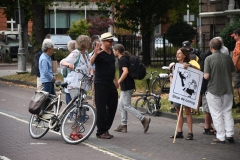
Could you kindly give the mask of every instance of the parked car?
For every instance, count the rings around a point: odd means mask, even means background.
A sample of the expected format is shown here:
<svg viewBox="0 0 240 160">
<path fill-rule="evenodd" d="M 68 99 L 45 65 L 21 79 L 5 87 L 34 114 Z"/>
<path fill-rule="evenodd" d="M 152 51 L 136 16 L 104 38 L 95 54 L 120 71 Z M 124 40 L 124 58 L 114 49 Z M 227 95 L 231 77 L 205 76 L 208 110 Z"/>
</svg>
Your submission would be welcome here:
<svg viewBox="0 0 240 160">
<path fill-rule="evenodd" d="M 0 58 L 2 58 L 3 54 L 7 54 L 7 57 L 8 55 L 11 59 L 13 58 L 17 58 L 18 56 L 19 40 L 19 32 L 17 31 L 0 31 Z M 29 44 L 28 43 L 29 50 L 30 50 L 32 46 Z"/>
<path fill-rule="evenodd" d="M 161 37 L 157 37 L 159 38 L 155 38 L 155 49 L 162 48 L 163 48 L 163 38 Z M 174 46 L 170 43 L 169 42 L 166 38 L 165 40 L 165 46 L 170 47 Z"/>
<path fill-rule="evenodd" d="M 54 49 L 65 51 L 68 51 L 67 44 L 70 40 L 72 40 L 70 36 L 68 35 L 64 35 L 52 34 L 51 33 L 50 38 L 54 44 Z"/>
</svg>

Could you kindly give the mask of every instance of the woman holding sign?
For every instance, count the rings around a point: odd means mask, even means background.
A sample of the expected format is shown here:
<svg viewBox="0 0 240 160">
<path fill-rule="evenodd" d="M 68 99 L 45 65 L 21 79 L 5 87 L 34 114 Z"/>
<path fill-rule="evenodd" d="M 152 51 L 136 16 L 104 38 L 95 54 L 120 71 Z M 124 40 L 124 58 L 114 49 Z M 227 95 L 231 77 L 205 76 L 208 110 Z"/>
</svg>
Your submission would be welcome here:
<svg viewBox="0 0 240 160">
<path fill-rule="evenodd" d="M 187 69 L 188 67 L 192 67 L 197 69 L 198 68 L 194 66 L 189 63 L 190 59 L 190 55 L 188 50 L 185 48 L 181 48 L 177 51 L 176 56 L 176 58 L 178 62 L 178 63 L 182 64 L 184 69 Z M 177 131 L 176 138 L 183 138 L 183 130 L 182 132 L 183 124 L 183 115 L 182 110 L 180 113 L 181 104 L 173 102 L 173 105 L 176 109 L 177 107 L 177 115 L 180 116 L 179 119 L 179 124 L 177 128 Z M 187 135 L 186 140 L 193 140 L 192 123 L 192 119 L 191 108 L 186 106 L 185 107 L 185 111 L 187 119 L 188 131 L 188 137 Z M 175 67 L 173 67 L 172 72 L 172 74 L 170 74 L 170 81 L 172 84 L 173 75 Z M 174 138 L 174 134 L 173 136 L 170 136 L 170 138 Z M 184 79 L 184 75 L 182 75 L 183 80 Z"/>
</svg>

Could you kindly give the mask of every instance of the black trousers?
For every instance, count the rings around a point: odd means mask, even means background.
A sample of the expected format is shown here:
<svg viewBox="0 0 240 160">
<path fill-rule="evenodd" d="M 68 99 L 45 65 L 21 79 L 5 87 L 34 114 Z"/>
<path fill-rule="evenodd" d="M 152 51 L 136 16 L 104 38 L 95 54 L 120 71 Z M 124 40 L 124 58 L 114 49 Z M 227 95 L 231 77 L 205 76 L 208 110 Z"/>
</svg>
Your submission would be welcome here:
<svg viewBox="0 0 240 160">
<path fill-rule="evenodd" d="M 114 84 L 113 83 L 109 85 L 96 83 L 94 84 L 95 90 L 95 100 L 97 112 L 97 135 L 96 133 L 97 136 L 102 134 L 109 130 L 111 128 L 115 115 L 117 109 L 118 101 L 118 93 L 116 88 Z"/>
</svg>

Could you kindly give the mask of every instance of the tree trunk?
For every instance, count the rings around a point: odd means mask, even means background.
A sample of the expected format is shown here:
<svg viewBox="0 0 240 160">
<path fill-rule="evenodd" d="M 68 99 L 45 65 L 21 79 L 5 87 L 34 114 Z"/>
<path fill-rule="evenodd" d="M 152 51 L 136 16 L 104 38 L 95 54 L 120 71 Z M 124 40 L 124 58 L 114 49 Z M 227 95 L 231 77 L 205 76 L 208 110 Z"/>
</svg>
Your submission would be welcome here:
<svg viewBox="0 0 240 160">
<path fill-rule="evenodd" d="M 151 58 L 150 51 L 151 33 L 147 32 L 148 33 L 142 34 L 142 43 L 143 59 L 143 63 L 147 66 L 151 65 Z"/>
<path fill-rule="evenodd" d="M 36 75 L 36 67 L 37 67 L 35 58 L 37 53 L 41 50 L 41 45 L 44 38 L 44 22 L 45 6 L 42 4 L 38 3 L 38 1 L 34 0 L 32 0 L 32 12 L 33 10 L 32 17 L 33 24 L 32 31 L 32 55 L 33 57 L 31 63 L 32 68 L 31 73 L 31 75 Z"/>
</svg>

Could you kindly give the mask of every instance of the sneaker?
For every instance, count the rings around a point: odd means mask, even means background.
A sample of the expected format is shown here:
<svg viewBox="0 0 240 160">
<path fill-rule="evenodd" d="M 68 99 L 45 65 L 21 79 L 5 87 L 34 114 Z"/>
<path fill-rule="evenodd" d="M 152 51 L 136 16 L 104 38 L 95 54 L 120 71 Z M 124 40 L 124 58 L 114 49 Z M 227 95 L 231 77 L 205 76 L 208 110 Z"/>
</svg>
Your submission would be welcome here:
<svg viewBox="0 0 240 160">
<path fill-rule="evenodd" d="M 144 129 L 144 133 L 146 133 L 148 131 L 150 122 L 151 122 L 151 118 L 148 118 L 144 117 L 144 118 L 141 123 L 142 123 Z"/>
<path fill-rule="evenodd" d="M 235 141 L 233 137 L 226 137 L 226 140 L 230 143 L 234 143 Z"/>
<path fill-rule="evenodd" d="M 114 130 L 114 131 L 119 132 L 121 132 L 126 133 L 127 131 L 127 125 L 121 125 L 121 124 L 115 129 Z"/>
<path fill-rule="evenodd" d="M 115 137 L 107 131 L 106 134 L 110 136 L 111 138 Z"/>
</svg>

